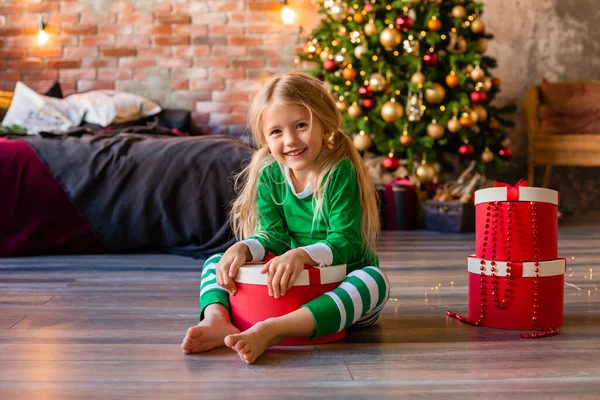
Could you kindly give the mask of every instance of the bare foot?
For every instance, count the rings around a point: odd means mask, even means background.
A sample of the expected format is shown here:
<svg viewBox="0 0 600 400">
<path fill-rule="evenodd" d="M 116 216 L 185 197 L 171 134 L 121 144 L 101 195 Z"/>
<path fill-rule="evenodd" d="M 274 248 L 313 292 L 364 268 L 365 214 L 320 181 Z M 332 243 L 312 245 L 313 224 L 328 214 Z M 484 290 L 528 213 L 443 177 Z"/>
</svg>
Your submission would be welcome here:
<svg viewBox="0 0 600 400">
<path fill-rule="evenodd" d="M 225 347 L 224 339 L 229 335 L 239 333 L 239 330 L 230 323 L 228 312 L 224 310 L 205 314 L 205 318 L 196 326 L 189 328 L 185 337 L 181 345 L 183 352 L 187 354 L 197 353 L 207 351 L 219 347 Z"/>
<path fill-rule="evenodd" d="M 282 339 L 275 325 L 269 320 L 258 323 L 244 332 L 230 335 L 225 338 L 225 345 L 237 351 L 241 359 L 248 364 L 252 364 L 265 352 L 267 348 L 277 343 Z"/>
</svg>

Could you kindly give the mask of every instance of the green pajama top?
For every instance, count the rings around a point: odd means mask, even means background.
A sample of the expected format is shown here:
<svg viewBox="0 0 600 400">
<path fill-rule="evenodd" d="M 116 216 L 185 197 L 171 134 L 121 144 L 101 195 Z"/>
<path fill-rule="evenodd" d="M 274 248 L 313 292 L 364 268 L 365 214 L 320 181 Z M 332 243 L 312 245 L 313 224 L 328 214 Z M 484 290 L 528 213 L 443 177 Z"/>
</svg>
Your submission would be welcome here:
<svg viewBox="0 0 600 400">
<path fill-rule="evenodd" d="M 295 193 L 289 174 L 289 169 L 275 161 L 262 171 L 257 189 L 258 201 L 259 228 L 257 234 L 243 241 L 248 245 L 255 261 L 261 261 L 267 251 L 277 255 L 283 254 L 289 248 L 304 248 L 314 261 L 321 266 L 347 264 L 347 273 L 366 266 L 379 266 L 377 255 L 367 251 L 361 236 L 361 216 L 362 208 L 356 172 L 351 162 L 345 159 L 331 173 L 331 177 L 324 197 L 323 216 L 313 224 L 314 208 L 312 190 L 310 185 L 301 193 Z"/>
</svg>

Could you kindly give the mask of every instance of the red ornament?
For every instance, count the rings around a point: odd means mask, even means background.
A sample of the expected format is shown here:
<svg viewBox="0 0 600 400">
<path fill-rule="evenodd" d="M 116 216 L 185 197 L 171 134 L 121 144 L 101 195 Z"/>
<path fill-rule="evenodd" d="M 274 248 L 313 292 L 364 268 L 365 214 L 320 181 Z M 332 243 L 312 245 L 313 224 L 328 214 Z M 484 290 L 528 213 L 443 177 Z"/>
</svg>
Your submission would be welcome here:
<svg viewBox="0 0 600 400">
<path fill-rule="evenodd" d="M 366 109 L 372 109 L 376 106 L 376 102 L 375 99 L 371 98 L 364 98 L 362 101 L 362 106 Z"/>
<path fill-rule="evenodd" d="M 334 60 L 330 59 L 328 59 L 324 61 L 323 66 L 326 71 L 330 72 L 334 72 L 338 69 L 338 65 L 337 64 Z"/>
<path fill-rule="evenodd" d="M 501 159 L 505 160 L 505 161 L 510 159 L 512 156 L 512 149 L 509 147 L 504 147 L 499 150 L 499 155 Z"/>
<path fill-rule="evenodd" d="M 459 147 L 458 152 L 461 156 L 465 157 L 469 157 L 473 155 L 474 151 L 474 147 L 470 144 L 464 144 Z"/>
<path fill-rule="evenodd" d="M 395 24 L 396 28 L 405 31 L 410 28 L 413 24 L 413 20 L 409 17 L 405 15 L 401 15 L 396 18 Z"/>
<path fill-rule="evenodd" d="M 427 51 L 426 54 L 423 55 L 423 60 L 425 64 L 426 65 L 431 66 L 435 66 L 437 63 L 437 53 L 436 53 L 432 51 Z"/>
<path fill-rule="evenodd" d="M 366 5 L 365 3 L 364 9 L 367 13 L 368 12 L 372 11 L 373 7 L 373 4 L 371 3 L 367 3 Z"/>
<path fill-rule="evenodd" d="M 373 95 L 373 91 L 371 87 L 369 86 L 360 86 L 358 90 L 360 96 L 364 98 L 371 98 Z"/>
<path fill-rule="evenodd" d="M 485 92 L 483 91 L 473 91 L 475 92 L 471 92 L 470 97 L 473 104 L 479 104 L 483 103 L 487 100 L 487 96 Z"/>
<path fill-rule="evenodd" d="M 389 172 L 393 172 L 400 167 L 400 162 L 398 158 L 388 156 L 383 160 L 382 164 L 385 169 Z"/>
</svg>

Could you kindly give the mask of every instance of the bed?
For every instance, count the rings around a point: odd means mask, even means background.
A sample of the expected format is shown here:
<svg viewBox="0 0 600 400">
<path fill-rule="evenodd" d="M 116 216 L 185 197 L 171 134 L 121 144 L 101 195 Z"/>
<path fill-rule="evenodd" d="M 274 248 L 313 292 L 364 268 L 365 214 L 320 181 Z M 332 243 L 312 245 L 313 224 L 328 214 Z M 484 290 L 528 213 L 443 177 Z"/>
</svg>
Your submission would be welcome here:
<svg viewBox="0 0 600 400">
<path fill-rule="evenodd" d="M 251 149 L 236 138 L 220 136 L 176 136 L 164 134 L 158 127 L 129 127 L 121 129 L 105 129 L 93 133 L 84 129 L 58 135 L 9 136 L 0 139 L 0 207 L 3 215 L 0 227 L 0 257 L 58 254 L 86 254 L 130 252 L 167 252 L 200 258 L 222 251 L 234 241 L 229 225 L 227 213 L 234 194 L 232 177 L 250 159 Z"/>
</svg>

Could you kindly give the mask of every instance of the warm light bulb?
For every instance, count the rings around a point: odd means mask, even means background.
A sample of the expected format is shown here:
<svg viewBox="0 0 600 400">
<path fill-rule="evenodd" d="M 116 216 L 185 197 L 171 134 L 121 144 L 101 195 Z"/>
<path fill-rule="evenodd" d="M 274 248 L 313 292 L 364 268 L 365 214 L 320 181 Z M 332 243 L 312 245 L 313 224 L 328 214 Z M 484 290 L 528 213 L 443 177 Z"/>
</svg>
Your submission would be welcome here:
<svg viewBox="0 0 600 400">
<path fill-rule="evenodd" d="M 49 39 L 49 35 L 47 34 L 43 28 L 41 28 L 38 33 L 38 43 L 41 45 L 43 45 L 47 43 Z"/>
<path fill-rule="evenodd" d="M 289 25 L 293 24 L 296 18 L 296 15 L 293 9 L 292 10 L 289 6 L 285 5 L 282 10 L 281 13 L 281 17 L 285 25 Z"/>
</svg>

